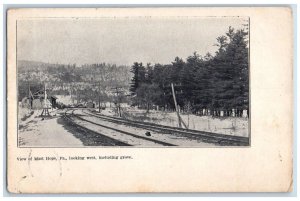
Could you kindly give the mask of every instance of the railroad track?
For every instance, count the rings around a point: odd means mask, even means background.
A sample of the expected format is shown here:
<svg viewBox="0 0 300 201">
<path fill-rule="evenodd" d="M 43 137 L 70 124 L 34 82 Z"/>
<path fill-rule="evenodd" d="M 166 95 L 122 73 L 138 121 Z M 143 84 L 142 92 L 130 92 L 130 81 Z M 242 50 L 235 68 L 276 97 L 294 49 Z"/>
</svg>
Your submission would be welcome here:
<svg viewBox="0 0 300 201">
<path fill-rule="evenodd" d="M 176 128 L 168 126 L 160 125 L 152 123 L 136 121 L 118 118 L 116 117 L 107 116 L 99 114 L 95 114 L 90 112 L 86 112 L 82 110 L 83 113 L 102 119 L 104 121 L 106 121 L 114 123 L 122 124 L 139 128 L 141 128 L 157 132 L 182 136 L 193 139 L 201 140 L 201 141 L 218 145 L 229 146 L 248 146 L 249 144 L 249 138 L 245 137 L 220 134 L 195 130 L 179 128 Z"/>
<path fill-rule="evenodd" d="M 67 110 L 64 114 L 64 118 L 73 126 L 80 130 L 82 134 L 83 133 L 90 133 L 94 135 L 101 137 L 101 139 L 103 146 L 131 146 L 131 145 L 117 140 L 107 136 L 101 133 L 97 132 L 94 131 L 88 128 L 75 123 L 71 118 L 71 115 L 73 115 L 73 112 L 75 110 Z M 71 113 L 67 113 L 71 111 L 72 113 L 70 114 Z"/>
<path fill-rule="evenodd" d="M 81 128 L 79 129 L 85 130 L 94 134 L 100 135 L 102 137 L 108 141 L 108 146 L 112 145 L 116 146 L 132 146 L 132 145 L 117 139 L 110 137 L 103 133 L 97 132 L 85 126 L 83 126 L 75 122 L 71 117 L 74 117 L 80 120 L 80 121 L 87 122 L 94 125 L 99 126 L 103 128 L 111 130 L 115 132 L 120 133 L 124 135 L 130 136 L 132 138 L 136 138 L 140 141 L 149 141 L 157 145 L 168 146 L 176 146 L 176 145 L 158 140 L 146 137 L 132 133 L 114 128 L 109 126 L 98 123 L 85 119 L 79 115 L 78 115 L 74 113 L 75 109 L 71 110 L 65 111 L 65 115 L 64 115 L 67 120 L 75 126 Z M 70 112 L 71 111 L 71 113 L 67 113 Z"/>
</svg>

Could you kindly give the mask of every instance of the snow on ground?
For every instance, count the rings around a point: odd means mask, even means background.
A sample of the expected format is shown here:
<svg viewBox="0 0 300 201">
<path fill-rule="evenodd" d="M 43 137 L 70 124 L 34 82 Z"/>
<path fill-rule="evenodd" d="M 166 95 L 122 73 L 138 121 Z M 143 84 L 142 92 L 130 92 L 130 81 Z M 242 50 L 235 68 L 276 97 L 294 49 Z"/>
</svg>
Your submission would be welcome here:
<svg viewBox="0 0 300 201">
<path fill-rule="evenodd" d="M 32 110 L 28 108 L 20 107 L 18 109 L 18 121 L 19 129 L 21 126 L 21 128 L 23 127 L 31 121 L 37 116 L 40 114 L 41 114 L 42 110 Z"/>
<path fill-rule="evenodd" d="M 92 122 L 109 127 L 134 134 L 138 136 L 145 137 L 156 140 L 175 145 L 186 146 L 194 146 L 209 147 L 214 145 L 200 141 L 201 140 L 187 138 L 182 136 L 177 136 L 173 134 L 164 134 L 157 132 L 151 131 L 151 137 L 148 137 L 144 134 L 148 131 L 147 129 L 139 128 L 134 127 L 120 124 L 104 121 L 96 117 L 87 115 L 81 110 L 76 110 L 74 114 L 80 114 L 82 119 L 83 118 Z M 144 139 L 138 138 L 125 134 L 106 128 L 96 125 L 92 123 L 79 120 L 75 117 L 73 119 L 76 123 L 112 138 L 125 143 L 136 146 L 149 147 L 154 147 L 161 146 L 163 145 Z"/>
<path fill-rule="evenodd" d="M 40 110 L 34 110 L 34 112 L 28 109 L 19 107 L 18 123 L 19 125 L 18 137 L 19 141 L 19 146 L 24 147 L 75 147 L 88 146 L 103 145 L 105 144 L 98 135 L 81 131 L 66 123 L 62 117 L 65 111 L 66 110 L 49 110 L 51 117 L 46 117 L 43 119 L 39 115 L 43 112 Z M 248 136 L 248 118 L 224 117 L 215 118 L 206 116 L 187 115 L 181 114 L 182 117 L 186 124 L 188 124 L 190 129 L 212 132 L 216 133 L 243 136 Z M 177 127 L 178 123 L 176 112 L 168 112 L 150 110 L 147 114 L 145 110 L 141 110 L 134 108 L 123 108 L 122 111 L 123 117 L 134 120 L 149 122 L 170 126 Z M 94 125 L 90 124 L 88 125 L 81 125 L 83 126 L 87 126 L 98 132 L 108 134 L 108 136 L 117 139 L 122 139 L 123 142 L 130 144 L 152 147 L 158 145 L 154 143 L 146 140 L 136 138 Z M 177 145 L 186 146 L 192 146 L 197 144 L 197 146 L 211 146 L 204 143 L 186 139 L 182 139 L 178 136 L 174 136 L 152 132 L 151 138 Z M 117 125 L 110 122 L 102 122 L 105 126 L 109 126 L 145 137 L 145 130 L 138 128 L 129 127 L 125 125 Z M 102 114 L 112 116 L 116 116 L 114 108 L 107 108 L 101 111 Z M 100 120 L 93 117 L 85 117 L 92 121 L 98 122 Z"/>
<path fill-rule="evenodd" d="M 105 110 L 101 110 L 101 114 L 109 116 L 114 116 L 115 114 L 115 113 L 112 108 L 106 108 Z M 95 110 L 98 111 L 98 109 Z"/>
<path fill-rule="evenodd" d="M 19 123 L 21 121 L 25 121 L 32 115 L 33 115 L 34 111 L 32 114 L 32 109 L 31 111 L 29 108 L 19 106 L 18 111 L 18 119 Z"/>
<path fill-rule="evenodd" d="M 35 111 L 34 114 L 30 117 L 29 121 L 19 123 L 19 129 L 18 133 L 19 141 L 19 146 L 22 147 L 74 147 L 83 146 L 82 142 L 77 138 L 72 135 L 69 131 L 65 129 L 63 125 L 58 122 L 62 119 L 61 115 L 58 110 L 54 110 L 50 112 L 51 117 L 45 117 L 43 121 L 41 116 L 40 118 L 41 111 Z"/>
<path fill-rule="evenodd" d="M 183 120 L 188 126 L 189 129 L 211 132 L 222 134 L 233 135 L 238 136 L 249 137 L 248 122 L 248 118 L 228 117 L 198 116 L 194 115 L 180 114 Z M 155 123 L 168 126 L 178 127 L 178 118 L 176 112 L 169 112 L 150 110 L 149 113 L 146 113 L 146 110 L 143 110 L 132 107 L 123 108 L 123 115 L 124 117 L 132 120 L 148 122 Z M 104 109 L 101 113 L 105 115 L 108 115 L 112 116 L 116 114 L 109 108 L 107 108 L 106 111 Z"/>
</svg>

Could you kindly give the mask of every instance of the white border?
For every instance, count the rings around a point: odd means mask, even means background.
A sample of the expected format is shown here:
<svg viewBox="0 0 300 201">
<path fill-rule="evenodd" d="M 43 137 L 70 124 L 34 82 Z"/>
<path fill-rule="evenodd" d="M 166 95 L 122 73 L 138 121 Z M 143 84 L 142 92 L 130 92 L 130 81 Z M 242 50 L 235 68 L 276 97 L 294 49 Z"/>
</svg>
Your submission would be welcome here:
<svg viewBox="0 0 300 201">
<path fill-rule="evenodd" d="M 254 0 L 241 2 L 237 0 L 226 1 L 222 0 L 209 1 L 209 0 L 200 2 L 196 0 L 169 1 L 165 0 L 127 0 L 126 2 L 121 0 L 106 0 L 102 1 L 92 0 L 87 0 L 83 1 L 79 0 L 75 0 L 71 1 L 67 0 L 63 2 L 60 0 L 27 0 L 24 6 L 24 0 L 3 0 L 1 3 L 1 15 L 0 25 L 3 38 L 4 34 L 4 28 L 5 24 L 4 19 L 4 14 L 5 16 L 3 5 L 6 4 L 11 4 L 7 6 L 28 7 L 43 7 L 43 5 L 49 7 L 82 7 L 107 6 L 111 7 L 134 6 L 140 7 L 145 5 L 154 6 L 150 4 L 156 4 L 155 7 L 162 3 L 164 7 L 171 3 L 175 6 L 179 4 L 199 4 L 195 6 L 201 6 L 199 3 L 212 6 L 218 4 L 217 6 L 238 6 L 228 4 L 235 4 L 248 6 L 252 4 L 267 6 L 268 3 L 273 5 L 278 4 L 295 4 L 294 9 L 299 10 L 299 5 L 297 0 L 290 1 L 276 0 L 271 1 L 261 0 Z M 207 196 L 218 196 L 213 198 L 217 200 L 224 199 L 226 200 L 239 199 L 241 198 L 232 198 L 226 196 L 235 196 L 231 194 L 222 194 L 219 198 L 220 194 L 181 194 L 180 197 L 174 198 L 166 198 L 171 200 L 186 199 L 181 196 L 188 196 L 191 200 L 191 196 L 205 196 L 201 199 L 208 200 Z M 295 62 L 295 73 L 298 73 L 294 75 L 295 81 L 295 104 L 298 100 L 299 92 L 299 83 L 297 79 L 299 76 L 299 69 L 297 69 L 297 59 L 300 53 L 296 51 L 296 47 L 299 47 L 299 39 L 295 44 Z M 259 199 L 282 200 L 280 199 L 289 200 L 296 200 L 296 197 L 282 198 L 281 196 L 286 196 L 283 194 L 279 195 L 273 194 L 253 194 L 253 195 L 261 198 L 248 197 L 243 199 Z M 0 107 L 5 108 L 5 97 L 4 80 L 1 78 L 0 102 Z M 4 112 L 0 114 L 0 126 L 3 136 L 6 134 L 3 129 L 5 125 L 5 114 Z M 121 199 L 128 200 L 140 200 L 143 195 L 139 194 L 134 198 L 127 197 Z M 5 178 L 5 170 L 3 164 L 0 167 L 2 178 Z M 1 149 L 0 153 L 3 157 L 4 151 L 4 143 L 1 139 Z M 297 16 L 297 23 L 295 27 L 295 33 L 298 33 L 299 21 L 299 16 Z M 4 67 L 5 66 L 4 59 L 4 53 L 0 55 L 0 61 Z M 1 68 L 0 73 L 0 77 L 5 78 L 5 69 Z M 170 196 L 178 196 L 178 194 L 162 194 L 163 197 Z M 25 200 L 40 199 L 35 196 L 35 198 L 25 196 Z M 60 197 L 59 199 L 70 200 L 75 198 L 67 197 Z M 295 129 L 299 127 L 299 117 L 295 123 Z M 3 50 L 5 49 L 3 39 L 0 43 Z M 299 114 L 299 107 L 295 108 L 298 111 L 295 111 L 295 119 L 297 114 Z M 0 191 L 3 196 L 5 187 L 3 186 Z M 113 197 L 108 200 L 116 200 L 121 197 Z M 9 198 L 7 197 L 3 199 L 17 199 L 17 197 L 13 197 Z M 269 197 L 267 198 L 264 196 L 280 196 L 276 198 Z M 299 136 L 295 142 L 295 144 L 299 144 Z M 295 190 L 295 191 L 299 192 L 299 184 Z M 56 197 L 45 198 L 48 199 L 58 199 Z M 81 197 L 78 199 L 87 199 L 87 197 Z M 299 181 L 299 174 L 297 174 L 297 181 Z M 13 196 L 11 195 L 4 194 L 4 196 Z M 118 4 L 126 4 L 127 5 L 115 5 Z M 97 5 L 87 5 L 89 4 L 99 4 Z M 160 196 L 155 194 L 151 196 Z M 151 200 L 157 198 L 151 197 Z M 73 4 L 71 5 L 63 5 L 65 4 Z M 108 198 L 101 198 L 106 200 Z M 108 5 L 102 5 L 104 4 L 110 4 Z M 244 197 L 243 194 L 240 195 Z M 19 4 L 21 5 L 14 5 Z M 50 5 L 55 4 L 57 5 Z"/>
</svg>

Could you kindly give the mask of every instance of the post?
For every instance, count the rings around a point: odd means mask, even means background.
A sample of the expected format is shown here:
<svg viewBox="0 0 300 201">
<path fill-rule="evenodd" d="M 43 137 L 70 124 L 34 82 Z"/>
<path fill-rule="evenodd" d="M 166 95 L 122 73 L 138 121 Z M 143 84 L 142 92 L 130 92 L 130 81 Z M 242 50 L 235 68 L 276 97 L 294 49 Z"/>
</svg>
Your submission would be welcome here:
<svg viewBox="0 0 300 201">
<path fill-rule="evenodd" d="M 121 92 L 120 90 L 119 92 L 119 87 L 114 87 L 116 88 L 111 88 L 117 90 L 115 91 L 117 98 L 116 102 L 117 101 L 116 105 L 117 109 L 117 112 L 120 118 L 122 116 L 121 113 L 121 102 L 120 104 L 121 101 L 119 95 Z"/>
<path fill-rule="evenodd" d="M 69 84 L 70 89 L 69 87 L 70 92 L 70 96 L 72 104 L 74 103 L 72 96 L 72 90 Z"/>
<path fill-rule="evenodd" d="M 98 97 L 99 101 L 98 99 L 99 103 L 99 114 L 101 111 L 101 107 L 100 100 L 101 102 L 100 91 L 100 81 L 98 87 L 99 85 L 99 92 Z"/>
<path fill-rule="evenodd" d="M 76 102 L 77 106 L 79 103 L 78 90 L 78 88 L 76 88 Z"/>
<path fill-rule="evenodd" d="M 32 96 L 30 88 L 30 83 L 29 86 L 29 90 L 28 88 L 29 92 L 28 90 L 29 95 L 28 93 L 29 101 L 29 105 L 31 111 L 32 109 L 32 105 L 33 97 L 30 96 Z"/>
<path fill-rule="evenodd" d="M 45 82 L 44 89 L 44 100 L 46 106 L 47 95 L 46 88 L 46 84 Z"/>
<path fill-rule="evenodd" d="M 175 107 L 177 114 L 179 127 L 182 128 L 181 124 L 181 120 L 178 109 L 176 98 L 174 88 L 173 83 L 171 83 L 172 93 L 175 106 Z"/>
<path fill-rule="evenodd" d="M 118 107 L 119 117 L 121 117 L 121 106 L 119 94 L 120 92 L 119 93 L 118 87 L 116 87 L 117 99 L 117 103 Z"/>
<path fill-rule="evenodd" d="M 30 83 L 28 86 L 28 97 L 30 97 Z"/>
<path fill-rule="evenodd" d="M 46 88 L 46 84 L 45 82 L 44 89 L 44 99 L 43 110 L 41 116 L 46 115 L 44 116 L 49 116 L 49 114 L 47 102 L 47 95 Z"/>
</svg>

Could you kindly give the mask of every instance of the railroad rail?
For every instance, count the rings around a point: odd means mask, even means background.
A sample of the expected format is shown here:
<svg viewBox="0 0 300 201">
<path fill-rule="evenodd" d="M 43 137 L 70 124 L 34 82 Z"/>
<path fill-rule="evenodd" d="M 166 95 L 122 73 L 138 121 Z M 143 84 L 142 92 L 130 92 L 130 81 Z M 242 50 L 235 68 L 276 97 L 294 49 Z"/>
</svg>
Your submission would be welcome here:
<svg viewBox="0 0 300 201">
<path fill-rule="evenodd" d="M 131 146 L 131 145 L 117 140 L 107 136 L 101 133 L 97 132 L 94 131 L 90 129 L 75 123 L 70 116 L 73 115 L 67 112 L 73 111 L 72 112 L 72 114 L 74 110 L 67 110 L 64 114 L 64 118 L 73 126 L 77 127 L 80 130 L 84 132 L 88 132 L 93 134 L 95 135 L 99 135 L 102 139 L 104 145 L 107 146 Z"/>
<path fill-rule="evenodd" d="M 79 125 L 79 124 L 74 122 L 71 117 L 74 117 L 82 121 L 90 123 L 94 125 L 98 126 L 115 131 L 119 133 L 123 134 L 136 138 L 152 142 L 159 145 L 168 146 L 176 146 L 176 145 L 158 140 L 138 135 L 125 131 L 121 130 L 111 127 L 98 123 L 82 118 L 81 116 L 74 113 L 75 110 L 73 109 L 65 112 L 65 118 L 69 121 L 74 125 L 84 130 L 87 130 L 88 132 L 92 132 L 95 134 L 97 134 L 106 139 L 107 137 L 108 139 L 108 141 L 112 141 L 113 142 L 107 145 L 114 145 L 116 144 L 120 146 L 133 146 L 129 144 L 116 139 L 109 137 L 103 133 L 100 133 L 90 129 L 84 126 Z M 73 112 L 71 113 L 67 113 L 71 111 Z"/>
<path fill-rule="evenodd" d="M 91 112 L 86 112 L 82 110 L 83 113 L 102 119 L 104 121 L 132 126 L 134 127 L 141 128 L 157 132 L 163 133 L 183 136 L 188 138 L 200 140 L 207 143 L 211 143 L 219 145 L 228 146 L 248 146 L 249 144 L 249 138 L 245 137 L 228 135 L 202 131 L 189 129 L 178 128 L 167 126 L 151 123 L 147 122 L 143 122 L 125 119 L 99 114 L 95 114 Z"/>
</svg>

